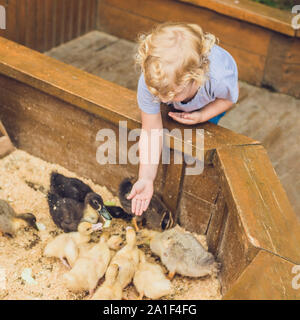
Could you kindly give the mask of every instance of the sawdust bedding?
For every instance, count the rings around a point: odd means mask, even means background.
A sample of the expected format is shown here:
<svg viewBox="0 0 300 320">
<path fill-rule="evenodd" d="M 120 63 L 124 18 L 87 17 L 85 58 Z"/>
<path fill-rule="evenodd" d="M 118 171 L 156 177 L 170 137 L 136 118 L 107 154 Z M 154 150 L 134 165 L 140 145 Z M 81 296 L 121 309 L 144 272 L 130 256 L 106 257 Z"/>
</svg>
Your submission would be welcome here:
<svg viewBox="0 0 300 320">
<path fill-rule="evenodd" d="M 0 269 L 2 277 L 0 285 L 0 300 L 21 299 L 87 299 L 88 292 L 74 293 L 70 292 L 62 283 L 62 275 L 67 271 L 65 266 L 59 261 L 53 258 L 43 257 L 42 253 L 46 244 L 62 231 L 55 226 L 49 213 L 46 195 L 49 188 L 50 173 L 55 170 L 67 176 L 80 178 L 86 183 L 90 185 L 93 190 L 101 195 L 105 202 L 110 201 L 119 205 L 118 198 L 110 193 L 106 187 L 94 184 L 91 180 L 79 177 L 59 165 L 48 163 L 21 150 L 17 150 L 0 160 L 0 199 L 7 200 L 17 213 L 32 212 L 37 218 L 37 222 L 45 226 L 44 230 L 36 231 L 32 229 L 19 230 L 16 238 L 0 237 Z M 220 284 L 216 274 L 208 277 L 195 279 L 176 275 L 172 281 L 173 293 L 163 299 L 181 299 L 185 300 L 198 299 L 221 299 Z M 114 218 L 109 231 L 113 234 L 121 234 L 125 240 L 126 222 Z M 160 263 L 159 258 L 152 254 L 148 246 L 138 238 L 139 248 L 143 250 L 150 261 Z M 128 299 L 136 299 L 138 295 L 132 283 L 124 290 L 124 296 Z M 33 281 L 29 282 L 21 276 L 27 268 L 31 269 Z M 206 247 L 205 236 L 196 235 L 198 239 L 204 247 Z M 102 231 L 93 234 L 91 241 L 96 242 Z"/>
</svg>

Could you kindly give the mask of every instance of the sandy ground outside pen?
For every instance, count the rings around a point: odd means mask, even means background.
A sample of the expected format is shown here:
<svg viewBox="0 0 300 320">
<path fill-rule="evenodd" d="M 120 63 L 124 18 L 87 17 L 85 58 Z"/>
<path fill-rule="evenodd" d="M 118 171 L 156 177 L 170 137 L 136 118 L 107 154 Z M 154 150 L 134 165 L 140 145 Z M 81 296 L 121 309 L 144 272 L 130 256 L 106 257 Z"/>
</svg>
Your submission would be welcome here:
<svg viewBox="0 0 300 320">
<path fill-rule="evenodd" d="M 88 292 L 72 293 L 63 285 L 62 276 L 68 270 L 58 259 L 43 257 L 43 250 L 47 243 L 62 231 L 56 227 L 50 216 L 46 196 L 49 186 L 51 172 L 56 171 L 70 177 L 76 177 L 89 184 L 94 191 L 100 194 L 105 201 L 111 201 L 119 205 L 118 198 L 110 193 L 106 187 L 94 184 L 91 180 L 80 177 L 59 165 L 48 163 L 21 150 L 17 150 L 0 160 L 0 198 L 8 201 L 17 213 L 31 212 L 37 217 L 37 221 L 45 226 L 45 230 L 37 231 L 30 229 L 20 230 L 15 238 L 0 237 L 0 299 L 84 299 L 88 298 Z M 190 278 L 177 275 L 172 281 L 173 293 L 163 299 L 181 299 L 185 300 L 198 299 L 221 299 L 220 284 L 216 274 L 203 278 Z M 118 234 L 125 238 L 125 231 L 127 224 L 121 220 L 114 219 L 108 231 L 112 234 Z M 159 258 L 152 254 L 147 244 L 143 243 L 142 239 L 138 237 L 138 245 L 146 254 L 148 260 L 160 264 Z M 31 284 L 22 279 L 22 273 L 25 268 L 30 268 L 36 283 Z M 132 283 L 124 291 L 124 296 L 129 299 L 137 299 L 137 293 Z M 207 248 L 205 236 L 196 235 L 203 246 Z M 92 236 L 92 242 L 97 242 L 101 234 L 101 230 Z"/>
</svg>

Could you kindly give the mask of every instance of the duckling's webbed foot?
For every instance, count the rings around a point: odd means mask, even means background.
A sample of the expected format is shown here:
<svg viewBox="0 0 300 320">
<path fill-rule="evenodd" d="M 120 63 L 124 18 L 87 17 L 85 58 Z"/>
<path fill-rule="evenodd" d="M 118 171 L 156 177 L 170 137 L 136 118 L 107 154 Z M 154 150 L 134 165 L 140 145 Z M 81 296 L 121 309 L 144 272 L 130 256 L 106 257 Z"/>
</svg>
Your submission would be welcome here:
<svg viewBox="0 0 300 320">
<path fill-rule="evenodd" d="M 169 272 L 168 276 L 166 277 L 170 280 L 172 280 L 174 278 L 175 274 L 175 272 Z"/>
<path fill-rule="evenodd" d="M 139 227 L 138 227 L 136 218 L 135 217 L 132 219 L 132 223 L 136 231 L 136 232 L 140 231 Z"/>
<path fill-rule="evenodd" d="M 64 266 L 68 268 L 69 269 L 71 269 L 71 267 L 67 261 L 63 258 L 60 258 L 60 259 Z"/>
</svg>

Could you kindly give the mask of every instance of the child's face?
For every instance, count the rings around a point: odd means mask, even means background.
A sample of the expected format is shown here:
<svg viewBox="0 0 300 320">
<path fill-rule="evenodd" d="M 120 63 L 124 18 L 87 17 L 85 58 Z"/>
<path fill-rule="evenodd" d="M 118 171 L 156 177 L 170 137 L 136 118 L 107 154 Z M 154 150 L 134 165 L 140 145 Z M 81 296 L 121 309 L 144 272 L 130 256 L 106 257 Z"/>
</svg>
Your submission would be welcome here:
<svg viewBox="0 0 300 320">
<path fill-rule="evenodd" d="M 196 82 L 194 80 L 192 83 L 186 86 L 183 90 L 176 94 L 172 100 L 172 102 L 179 102 L 193 98 L 199 88 L 198 87 Z M 168 101 L 168 100 L 161 97 L 160 96 L 160 100 L 164 103 L 167 103 L 171 101 Z"/>
</svg>

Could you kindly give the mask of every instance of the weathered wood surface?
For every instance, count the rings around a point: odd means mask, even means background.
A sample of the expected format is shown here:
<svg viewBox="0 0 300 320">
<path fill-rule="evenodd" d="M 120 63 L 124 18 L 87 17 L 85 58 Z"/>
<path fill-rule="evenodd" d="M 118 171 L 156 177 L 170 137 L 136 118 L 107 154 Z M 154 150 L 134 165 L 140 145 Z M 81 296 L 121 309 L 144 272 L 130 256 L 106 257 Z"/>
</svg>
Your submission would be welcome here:
<svg viewBox="0 0 300 320">
<path fill-rule="evenodd" d="M 293 273 L 294 264 L 288 261 L 266 251 L 260 251 L 254 259 L 252 263 L 247 267 L 238 280 L 224 296 L 224 300 L 300 300 L 300 288 L 298 288 L 300 283 L 299 276 L 295 278 L 300 271 L 299 268 L 297 272 Z"/>
<path fill-rule="evenodd" d="M 222 189 L 225 193 L 229 211 L 234 211 L 239 218 L 245 232 L 249 240 L 253 246 L 264 249 L 288 260 L 300 264 L 300 251 L 297 244 L 300 242 L 300 224 L 295 215 L 289 202 L 285 192 L 269 160 L 265 149 L 261 146 L 249 146 L 245 147 L 233 147 L 216 150 L 215 165 L 218 169 L 221 179 Z"/>
<path fill-rule="evenodd" d="M 54 48 L 51 50 L 45 53 L 46 55 L 98 76 L 104 79 L 118 84 L 132 90 L 136 90 L 138 79 L 138 71 L 135 65 L 134 58 L 134 46 L 131 42 L 117 38 L 108 34 L 97 31 L 92 31 L 80 37 Z"/>
<path fill-rule="evenodd" d="M 98 29 L 129 40 L 136 40 L 138 33 L 149 31 L 155 24 L 167 21 L 185 21 L 193 23 L 197 23 L 203 27 L 204 31 L 208 31 L 216 35 L 220 40 L 220 45 L 230 52 L 237 62 L 239 71 L 239 78 L 255 85 L 268 85 L 281 92 L 300 97 L 300 86 L 293 82 L 298 76 L 298 61 L 293 67 L 285 57 L 290 57 L 289 46 L 284 46 L 281 50 L 285 50 L 283 57 L 276 53 L 276 41 L 272 40 L 275 35 L 284 37 L 286 43 L 294 42 L 293 47 L 299 45 L 299 38 L 295 37 L 295 32 L 291 35 L 277 33 L 277 31 L 270 30 L 255 24 L 231 17 L 206 8 L 185 3 L 181 1 L 167 0 L 144 0 L 142 4 L 137 0 L 130 0 L 126 1 L 118 0 L 103 0 L 99 3 L 98 12 Z M 279 60 L 275 64 L 267 63 L 272 57 L 274 54 Z M 219 6 L 222 6 L 221 1 L 217 1 Z M 283 74 L 281 74 L 283 68 L 285 68 Z M 274 78 L 269 77 L 272 73 Z M 283 25 L 286 26 L 286 20 Z M 276 21 L 275 18 L 272 23 Z"/>
<path fill-rule="evenodd" d="M 6 8 L 7 26 L 6 30 L 0 30 L 0 35 L 41 52 L 48 50 L 53 47 L 77 37 L 90 31 L 96 28 L 97 0 L 9 0 L 4 2 Z"/>
<path fill-rule="evenodd" d="M 196 5 L 202 7 L 210 9 L 217 12 L 234 18 L 241 19 L 248 22 L 273 30 L 290 36 L 295 36 L 295 31 L 291 25 L 291 20 L 293 16 L 291 12 L 270 7 L 253 1 L 245 0 L 234 1 L 230 0 L 178 0 L 180 1 Z"/>
</svg>

